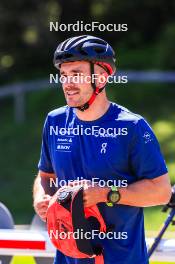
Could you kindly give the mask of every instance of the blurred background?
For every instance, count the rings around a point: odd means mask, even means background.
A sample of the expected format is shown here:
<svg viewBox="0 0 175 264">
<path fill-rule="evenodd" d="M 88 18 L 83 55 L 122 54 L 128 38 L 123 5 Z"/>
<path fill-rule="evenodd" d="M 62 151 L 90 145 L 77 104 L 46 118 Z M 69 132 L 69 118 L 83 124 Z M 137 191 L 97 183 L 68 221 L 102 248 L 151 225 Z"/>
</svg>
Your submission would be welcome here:
<svg viewBox="0 0 175 264">
<path fill-rule="evenodd" d="M 132 71 L 134 78 L 128 78 L 128 83 L 112 84 L 107 87 L 107 92 L 111 100 L 123 105 L 131 110 L 144 116 L 152 126 L 159 140 L 169 171 L 171 183 L 175 184 L 175 61 L 174 57 L 175 51 L 175 1 L 156 0 L 138 0 L 132 1 L 110 0 L 62 0 L 58 1 L 54 0 L 42 1 L 36 0 L 24 1 L 14 0 L 10 2 L 1 0 L 0 5 L 0 199 L 10 210 L 14 218 L 15 224 L 29 224 L 34 214 L 32 203 L 32 186 L 37 170 L 37 165 L 40 153 L 42 128 L 46 114 L 50 111 L 65 104 L 63 93 L 59 85 L 49 85 L 49 74 L 57 74 L 52 62 L 53 53 L 59 42 L 69 37 L 85 34 L 91 34 L 105 39 L 114 47 L 116 54 L 116 64 L 118 71 L 128 74 Z M 95 21 L 105 24 L 127 24 L 128 30 L 124 32 L 111 32 L 94 30 L 95 32 L 49 31 L 49 21 L 68 24 L 77 22 L 79 20 L 88 23 Z M 155 234 L 167 215 L 160 212 L 160 207 L 145 208 L 145 225 L 147 234 Z M 169 236 L 174 227 L 170 227 Z"/>
</svg>

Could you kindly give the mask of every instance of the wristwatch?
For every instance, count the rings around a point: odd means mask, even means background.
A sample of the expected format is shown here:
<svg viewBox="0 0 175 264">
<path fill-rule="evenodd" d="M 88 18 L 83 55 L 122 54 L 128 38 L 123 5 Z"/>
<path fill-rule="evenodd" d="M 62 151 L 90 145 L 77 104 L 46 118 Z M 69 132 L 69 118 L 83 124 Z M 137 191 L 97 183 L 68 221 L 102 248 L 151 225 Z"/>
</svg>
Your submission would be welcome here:
<svg viewBox="0 0 175 264">
<path fill-rule="evenodd" d="M 59 193 L 57 198 L 57 202 L 61 204 L 61 203 L 65 203 L 71 199 L 72 193 L 72 192 L 64 190 L 60 192 Z"/>
<path fill-rule="evenodd" d="M 111 186 L 111 190 L 108 192 L 107 196 L 107 200 L 106 205 L 111 207 L 119 202 L 120 198 L 120 194 L 118 188 L 115 186 Z"/>
</svg>

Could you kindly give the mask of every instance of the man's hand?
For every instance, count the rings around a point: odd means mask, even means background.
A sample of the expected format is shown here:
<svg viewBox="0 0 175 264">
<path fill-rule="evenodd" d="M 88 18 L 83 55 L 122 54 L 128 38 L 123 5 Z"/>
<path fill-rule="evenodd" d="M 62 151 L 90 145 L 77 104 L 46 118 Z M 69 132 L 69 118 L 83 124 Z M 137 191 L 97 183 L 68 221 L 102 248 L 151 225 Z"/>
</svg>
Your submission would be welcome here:
<svg viewBox="0 0 175 264">
<path fill-rule="evenodd" d="M 103 187 L 95 186 L 93 187 L 89 186 L 88 188 L 84 190 L 84 195 L 83 199 L 84 201 L 84 205 L 85 207 L 89 207 L 97 204 L 98 203 L 103 202 L 107 202 L 107 195 L 110 189 L 111 188 L 106 187 L 102 188 Z"/>
<path fill-rule="evenodd" d="M 33 205 L 36 213 L 37 213 L 44 222 L 46 221 L 46 214 L 48 207 L 51 197 L 50 195 L 43 195 L 42 197 L 38 198 L 35 200 L 34 201 Z"/>
<path fill-rule="evenodd" d="M 84 195 L 83 199 L 84 201 L 84 205 L 85 207 L 89 207 L 95 205 L 100 202 L 107 202 L 107 193 L 109 192 L 110 188 L 103 188 L 98 186 L 98 184 L 97 184 L 94 186 L 92 186 L 92 182 L 89 180 L 83 179 L 85 180 L 76 180 L 68 184 L 70 185 L 67 185 L 71 187 L 82 186 L 84 190 Z"/>
</svg>

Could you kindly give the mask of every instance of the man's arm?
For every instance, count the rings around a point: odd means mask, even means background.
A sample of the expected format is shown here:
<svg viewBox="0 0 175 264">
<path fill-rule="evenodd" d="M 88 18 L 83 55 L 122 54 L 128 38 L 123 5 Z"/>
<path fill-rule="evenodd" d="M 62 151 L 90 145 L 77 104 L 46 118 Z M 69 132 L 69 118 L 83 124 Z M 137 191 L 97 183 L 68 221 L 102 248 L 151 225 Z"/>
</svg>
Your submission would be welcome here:
<svg viewBox="0 0 175 264">
<path fill-rule="evenodd" d="M 161 176 L 153 179 L 144 179 L 129 185 L 128 187 L 124 188 L 119 188 L 119 191 L 121 195 L 121 198 L 118 204 L 128 205 L 132 206 L 141 207 L 146 207 L 166 204 L 168 203 L 171 197 L 171 187 L 169 179 L 168 174 L 165 174 Z M 98 186 L 96 187 L 90 187 L 86 190 L 84 192 L 84 203 L 86 207 L 91 206 L 100 202 L 107 202 L 107 195 L 110 189 L 110 188 L 105 187 L 104 189 Z"/>
<path fill-rule="evenodd" d="M 47 173 L 40 171 L 39 172 L 34 182 L 33 189 L 33 205 L 36 212 L 44 222 L 46 219 L 46 212 L 52 195 L 55 193 L 56 190 L 53 186 L 51 189 L 50 183 L 50 179 L 54 179 L 55 181 L 56 177 L 55 174 Z"/>
<path fill-rule="evenodd" d="M 144 179 L 130 185 L 126 188 L 121 188 L 119 192 L 121 193 L 121 199 L 119 202 L 119 204 L 131 205 L 132 206 L 146 207 L 159 205 L 163 205 L 168 203 L 171 197 L 171 187 L 169 179 L 168 174 L 165 174 L 161 176 L 153 179 Z"/>
</svg>

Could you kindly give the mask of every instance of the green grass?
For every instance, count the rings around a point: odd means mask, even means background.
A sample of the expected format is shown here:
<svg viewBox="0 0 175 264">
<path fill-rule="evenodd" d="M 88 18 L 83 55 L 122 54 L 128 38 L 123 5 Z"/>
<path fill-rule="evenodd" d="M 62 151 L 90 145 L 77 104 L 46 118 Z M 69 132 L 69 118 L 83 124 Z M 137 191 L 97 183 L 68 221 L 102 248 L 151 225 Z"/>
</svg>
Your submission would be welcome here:
<svg viewBox="0 0 175 264">
<path fill-rule="evenodd" d="M 1 102 L 1 108 L 0 115 L 1 119 L 0 136 L 0 165 L 1 171 L 0 176 L 1 180 L 0 193 L 0 200 L 8 206 L 14 217 L 16 223 L 21 224 L 30 223 L 34 212 L 32 206 L 32 186 L 35 175 L 37 172 L 37 165 L 40 153 L 41 137 L 41 133 L 45 117 L 47 112 L 64 104 L 64 98 L 62 92 L 55 89 L 51 89 L 46 91 L 32 92 L 26 96 L 26 121 L 22 124 L 15 124 L 13 116 L 13 100 L 9 99 Z M 175 183 L 175 113 L 174 108 L 175 88 L 169 85 L 147 84 L 128 84 L 124 85 L 108 86 L 108 93 L 111 100 L 123 105 L 133 111 L 146 117 L 153 127 L 158 138 L 168 166 L 172 184 Z M 168 214 L 161 213 L 159 207 L 145 208 L 145 222 L 146 230 L 150 231 L 153 230 L 157 231 L 165 219 Z M 169 231 L 173 231 L 174 227 L 170 227 Z"/>
<path fill-rule="evenodd" d="M 0 136 L 0 146 L 1 186 L 1 194 L 0 199 L 8 206 L 14 217 L 16 223 L 22 224 L 30 222 L 34 213 L 32 206 L 32 186 L 37 170 L 37 165 L 40 152 L 42 128 L 46 113 L 52 109 L 57 107 L 56 100 L 60 101 L 60 94 L 55 90 L 49 90 L 45 92 L 32 93 L 26 97 L 27 108 L 26 109 L 26 121 L 22 124 L 15 124 L 13 116 L 12 100 L 5 101 L 3 107 L 4 113 L 2 113 Z"/>
<path fill-rule="evenodd" d="M 168 212 L 166 213 L 161 212 L 162 207 L 157 206 L 155 207 L 146 208 L 144 209 L 145 223 L 145 227 L 147 231 L 147 235 L 148 233 L 150 237 L 152 234 L 156 235 L 156 233 L 162 226 L 162 225 L 167 217 L 168 216 Z M 171 224 L 167 230 L 165 235 L 168 234 L 170 235 L 172 231 L 173 232 L 174 231 L 173 235 L 175 239 L 175 226 L 172 225 Z M 150 232 L 154 230 L 156 230 L 156 232 L 154 233 Z M 170 233 L 167 233 L 168 232 Z"/>
</svg>

